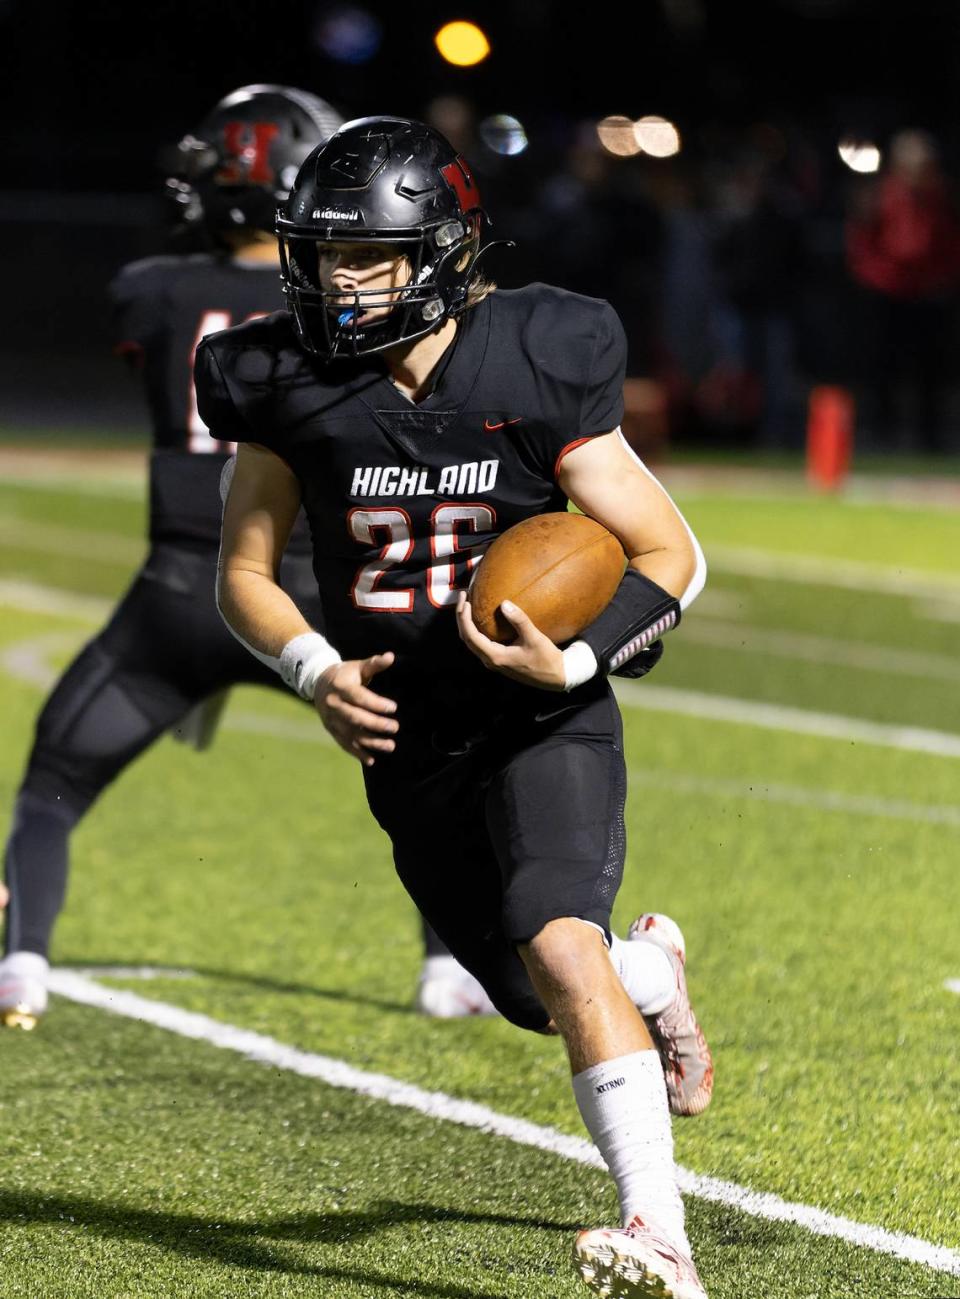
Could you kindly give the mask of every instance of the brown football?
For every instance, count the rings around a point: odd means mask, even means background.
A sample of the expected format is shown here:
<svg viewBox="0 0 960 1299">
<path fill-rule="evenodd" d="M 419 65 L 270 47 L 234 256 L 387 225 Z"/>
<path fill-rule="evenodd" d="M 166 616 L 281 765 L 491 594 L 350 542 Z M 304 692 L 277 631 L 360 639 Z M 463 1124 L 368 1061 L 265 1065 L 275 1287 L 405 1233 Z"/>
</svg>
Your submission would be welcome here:
<svg viewBox="0 0 960 1299">
<path fill-rule="evenodd" d="M 533 516 L 508 529 L 492 543 L 476 571 L 469 591 L 473 617 L 478 629 L 496 642 L 507 643 L 515 639 L 516 631 L 498 610 L 504 599 L 517 604 L 550 639 L 559 644 L 576 637 L 609 603 L 622 577 L 626 560 L 620 541 L 600 524 L 582 515 L 563 512 Z"/>
</svg>

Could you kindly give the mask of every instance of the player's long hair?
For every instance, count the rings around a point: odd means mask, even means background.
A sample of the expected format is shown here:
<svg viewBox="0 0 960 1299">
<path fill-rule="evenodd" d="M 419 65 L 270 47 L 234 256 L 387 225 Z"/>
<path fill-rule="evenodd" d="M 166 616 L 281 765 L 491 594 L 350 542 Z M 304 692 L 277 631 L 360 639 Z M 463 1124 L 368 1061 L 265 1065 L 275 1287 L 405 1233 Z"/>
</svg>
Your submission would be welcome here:
<svg viewBox="0 0 960 1299">
<path fill-rule="evenodd" d="M 474 307 L 497 288 L 496 283 L 480 272 L 471 282 L 467 289 L 464 310 L 468 310 Z"/>
</svg>

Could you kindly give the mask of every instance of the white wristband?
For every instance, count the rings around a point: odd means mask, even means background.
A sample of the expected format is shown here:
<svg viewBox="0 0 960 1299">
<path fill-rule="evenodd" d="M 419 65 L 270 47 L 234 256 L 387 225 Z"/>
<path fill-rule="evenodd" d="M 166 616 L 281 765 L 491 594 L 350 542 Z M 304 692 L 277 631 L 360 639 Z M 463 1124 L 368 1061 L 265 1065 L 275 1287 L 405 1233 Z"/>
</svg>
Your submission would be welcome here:
<svg viewBox="0 0 960 1299">
<path fill-rule="evenodd" d="M 306 700 L 312 702 L 319 677 L 329 667 L 342 662 L 340 655 L 320 633 L 308 632 L 295 637 L 284 646 L 279 659 L 279 670 L 284 682 Z"/>
<path fill-rule="evenodd" d="M 565 680 L 564 691 L 569 691 L 591 679 L 596 675 L 598 668 L 598 661 L 592 649 L 586 642 L 578 640 L 562 651 Z"/>
</svg>

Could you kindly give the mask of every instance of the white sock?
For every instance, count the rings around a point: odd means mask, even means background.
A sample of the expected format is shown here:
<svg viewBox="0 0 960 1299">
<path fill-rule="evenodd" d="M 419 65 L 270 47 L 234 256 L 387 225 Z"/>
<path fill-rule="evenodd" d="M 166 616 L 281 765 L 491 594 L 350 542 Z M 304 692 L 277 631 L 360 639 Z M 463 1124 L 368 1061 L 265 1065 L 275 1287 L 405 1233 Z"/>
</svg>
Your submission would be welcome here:
<svg viewBox="0 0 960 1299">
<path fill-rule="evenodd" d="M 668 956 L 657 944 L 647 941 L 625 941 L 613 935 L 610 949 L 610 957 L 616 971 L 628 994 L 643 1016 L 651 1016 L 661 1014 L 676 996 L 677 989 L 674 969 Z"/>
<path fill-rule="evenodd" d="M 610 1171 L 616 1185 L 624 1226 L 636 1215 L 659 1229 L 675 1244 L 689 1254 L 690 1250 L 684 1227 L 684 1210 L 677 1183 L 670 1118 L 661 1062 L 656 1050 L 633 1053 L 594 1065 L 573 1077 L 573 1088 L 583 1121 Z"/>
</svg>

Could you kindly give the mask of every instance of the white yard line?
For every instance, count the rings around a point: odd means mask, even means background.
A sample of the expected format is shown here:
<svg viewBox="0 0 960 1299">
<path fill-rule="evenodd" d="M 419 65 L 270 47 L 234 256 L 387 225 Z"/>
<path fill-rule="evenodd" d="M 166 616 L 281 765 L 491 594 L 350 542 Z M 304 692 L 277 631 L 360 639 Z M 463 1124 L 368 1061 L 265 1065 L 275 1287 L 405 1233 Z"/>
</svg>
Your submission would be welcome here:
<svg viewBox="0 0 960 1299">
<path fill-rule="evenodd" d="M 866 562 L 805 554 L 782 553 L 754 548 L 710 544 L 706 548 L 708 567 L 718 572 L 888 594 L 921 597 L 939 601 L 960 601 L 960 578 L 951 573 L 936 574 L 930 571 L 870 564 Z"/>
<path fill-rule="evenodd" d="M 697 619 L 695 612 L 683 625 L 682 635 L 685 640 L 714 647 L 801 661 L 842 666 L 892 675 L 901 675 L 952 682 L 960 681 L 960 661 L 952 655 L 905 649 L 840 638 L 760 627 L 710 617 Z"/>
<path fill-rule="evenodd" d="M 82 559 L 122 567 L 133 566 L 142 560 L 146 553 L 146 541 L 121 534 L 69 527 L 3 515 L 0 519 L 0 545 L 11 549 L 51 554 L 76 560 Z"/>
<path fill-rule="evenodd" d="M 301 1050 L 270 1037 L 129 992 L 107 988 L 79 974 L 54 969 L 50 977 L 50 990 L 75 1002 L 146 1023 L 190 1039 L 202 1041 L 259 1062 L 440 1120 L 479 1130 L 601 1170 L 605 1167 L 596 1149 L 585 1140 L 439 1092 L 429 1092 L 390 1076 L 364 1071 L 338 1059 Z M 960 1253 L 918 1238 L 861 1223 L 719 1179 L 680 1169 L 681 1188 L 686 1194 L 731 1207 L 750 1216 L 797 1225 L 814 1234 L 837 1239 L 960 1277 Z"/>
<path fill-rule="evenodd" d="M 57 678 L 58 672 L 49 662 L 50 657 L 65 651 L 75 650 L 78 643 L 78 635 L 70 630 L 46 633 L 17 642 L 0 649 L 0 667 L 9 677 L 47 690 Z"/>
<path fill-rule="evenodd" d="M 179 980 L 197 978 L 195 971 L 186 968 L 147 966 L 99 965 L 97 966 L 58 966 L 57 974 L 69 974 L 89 979 L 104 978 L 123 980 L 140 980 L 144 981 L 163 980 Z"/>
<path fill-rule="evenodd" d="M 876 722 L 858 718 L 669 687 L 615 680 L 614 687 L 621 705 L 652 711 L 684 715 L 704 720 L 712 720 L 833 739 L 853 744 L 862 743 L 953 758 L 960 758 L 960 735 L 931 729 Z"/>
<path fill-rule="evenodd" d="M 878 818 L 948 826 L 960 828 L 960 804 L 930 804 L 803 786 L 797 786 L 759 780 L 702 777 L 671 771 L 630 767 L 628 774 L 631 784 L 643 784 L 674 792 L 719 798 L 754 801 Z"/>
<path fill-rule="evenodd" d="M 24 580 L 0 578 L 0 604 L 24 612 L 69 617 L 91 622 L 101 622 L 110 612 L 117 602 L 101 597 L 84 595 Z"/>
</svg>

